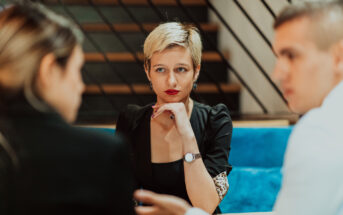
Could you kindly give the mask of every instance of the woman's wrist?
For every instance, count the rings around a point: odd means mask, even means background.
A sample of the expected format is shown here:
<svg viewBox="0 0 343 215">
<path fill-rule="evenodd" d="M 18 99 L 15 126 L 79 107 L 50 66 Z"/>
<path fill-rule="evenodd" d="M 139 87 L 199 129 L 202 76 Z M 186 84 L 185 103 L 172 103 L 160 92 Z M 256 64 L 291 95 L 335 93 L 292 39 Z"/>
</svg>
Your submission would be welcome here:
<svg viewBox="0 0 343 215">
<path fill-rule="evenodd" d="M 183 142 L 183 150 L 184 154 L 189 153 L 199 153 L 199 150 L 196 139 L 193 133 L 193 136 L 184 137 L 182 138 Z"/>
</svg>

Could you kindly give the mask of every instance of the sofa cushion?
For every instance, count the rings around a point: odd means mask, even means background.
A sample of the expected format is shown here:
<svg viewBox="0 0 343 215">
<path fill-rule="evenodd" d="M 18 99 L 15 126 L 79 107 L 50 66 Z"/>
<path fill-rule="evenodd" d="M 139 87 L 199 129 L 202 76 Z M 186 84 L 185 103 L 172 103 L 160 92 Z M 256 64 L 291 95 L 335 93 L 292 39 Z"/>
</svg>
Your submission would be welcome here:
<svg viewBox="0 0 343 215">
<path fill-rule="evenodd" d="M 241 166 L 242 167 L 281 167 L 283 163 L 283 158 L 284 154 L 287 144 L 288 138 L 292 130 L 292 127 L 280 127 L 276 128 L 234 128 L 232 138 L 231 145 L 231 149 L 229 159 L 230 164 L 235 167 Z"/>
<path fill-rule="evenodd" d="M 230 184 L 228 193 L 227 194 L 220 204 L 220 208 L 222 211 L 222 213 L 232 213 L 255 212 L 262 212 L 271 211 L 273 207 L 278 192 L 280 188 L 281 180 L 281 168 L 279 167 L 270 168 L 242 167 L 234 167 L 230 173 L 228 177 L 229 183 Z"/>
</svg>

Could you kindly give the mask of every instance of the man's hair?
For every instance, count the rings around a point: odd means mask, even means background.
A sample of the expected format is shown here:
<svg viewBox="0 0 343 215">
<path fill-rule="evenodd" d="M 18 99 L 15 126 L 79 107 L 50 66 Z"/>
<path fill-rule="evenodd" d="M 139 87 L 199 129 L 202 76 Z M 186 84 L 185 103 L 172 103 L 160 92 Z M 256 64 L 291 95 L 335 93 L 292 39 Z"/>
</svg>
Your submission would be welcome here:
<svg viewBox="0 0 343 215">
<path fill-rule="evenodd" d="M 275 31 L 281 26 L 286 23 L 298 19 L 305 18 L 309 19 L 310 23 L 309 27 L 311 36 L 318 48 L 323 49 L 327 49 L 333 44 L 343 39 L 343 30 L 342 26 L 343 22 L 343 0 L 338 1 L 332 1 L 326 2 L 320 1 L 304 2 L 288 6 L 280 12 L 275 21 L 273 26 Z"/>
<path fill-rule="evenodd" d="M 148 36 L 145 41 L 144 46 L 144 66 L 149 72 L 150 68 L 150 61 L 153 54 L 157 52 L 161 52 L 168 48 L 176 46 L 181 46 L 190 50 L 191 56 L 193 63 L 194 68 L 201 64 L 202 44 L 199 32 L 197 28 L 192 25 L 185 24 L 177 22 L 166 22 L 168 23 L 161 24 L 152 31 Z"/>
</svg>

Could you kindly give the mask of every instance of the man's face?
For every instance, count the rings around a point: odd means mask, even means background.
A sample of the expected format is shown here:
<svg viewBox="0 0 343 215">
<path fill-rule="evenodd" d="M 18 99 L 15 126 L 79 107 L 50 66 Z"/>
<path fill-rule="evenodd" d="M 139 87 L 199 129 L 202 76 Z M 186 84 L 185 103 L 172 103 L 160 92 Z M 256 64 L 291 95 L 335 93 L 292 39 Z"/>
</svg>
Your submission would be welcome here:
<svg viewBox="0 0 343 215">
<path fill-rule="evenodd" d="M 277 56 L 277 60 L 273 75 L 274 80 L 279 83 L 284 96 L 287 100 L 291 110 L 298 113 L 304 113 L 313 108 L 318 107 L 322 104 L 323 100 L 335 85 L 334 74 L 334 59 L 330 49 L 326 50 L 319 50 L 311 36 L 310 20 L 306 17 L 301 17 L 289 21 L 283 24 L 276 29 L 273 47 Z"/>
</svg>

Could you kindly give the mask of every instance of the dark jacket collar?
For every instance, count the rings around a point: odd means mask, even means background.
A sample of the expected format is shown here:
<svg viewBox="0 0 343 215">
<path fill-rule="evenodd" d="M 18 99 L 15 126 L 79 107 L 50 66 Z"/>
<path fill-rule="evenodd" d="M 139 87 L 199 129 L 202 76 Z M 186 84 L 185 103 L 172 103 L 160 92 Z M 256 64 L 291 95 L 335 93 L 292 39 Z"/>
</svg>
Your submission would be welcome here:
<svg viewBox="0 0 343 215">
<path fill-rule="evenodd" d="M 46 106 L 45 111 L 40 111 L 34 108 L 27 100 L 23 94 L 19 94 L 18 96 L 1 104 L 0 114 L 0 118 L 5 118 L 16 121 L 35 120 L 33 121 L 48 120 L 54 120 L 57 122 L 66 123 L 64 119 L 51 107 L 45 103 L 42 103 Z"/>
</svg>

